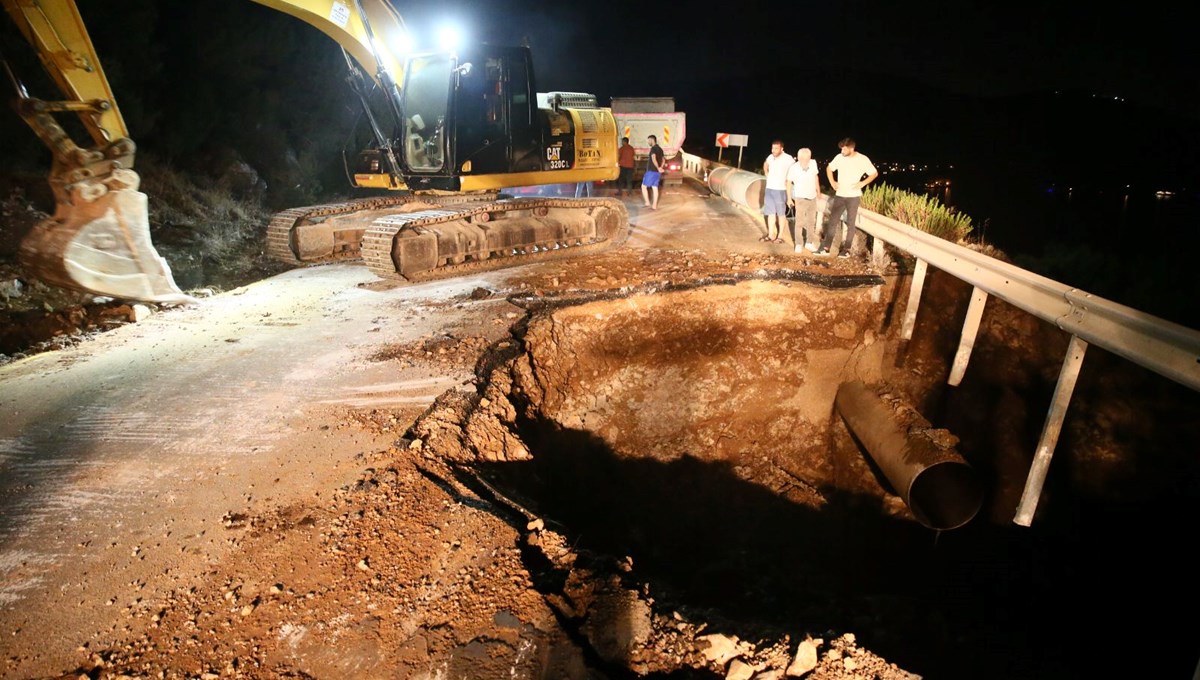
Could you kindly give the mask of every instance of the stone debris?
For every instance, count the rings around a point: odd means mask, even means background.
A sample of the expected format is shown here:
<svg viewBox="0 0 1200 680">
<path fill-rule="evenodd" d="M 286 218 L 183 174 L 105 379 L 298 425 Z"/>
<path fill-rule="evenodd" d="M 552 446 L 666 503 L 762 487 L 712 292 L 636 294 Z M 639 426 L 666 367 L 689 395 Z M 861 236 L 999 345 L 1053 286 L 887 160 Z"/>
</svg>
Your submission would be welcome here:
<svg viewBox="0 0 1200 680">
<path fill-rule="evenodd" d="M 786 670 L 787 677 L 801 677 L 817 667 L 818 660 L 817 649 L 818 642 L 811 640 L 804 640 L 798 646 L 795 656 L 793 660 Z"/>
<path fill-rule="evenodd" d="M 755 671 L 754 667 L 735 658 L 730 665 L 726 676 L 726 680 L 750 680 L 754 677 Z"/>
<path fill-rule="evenodd" d="M 743 653 L 739 648 L 739 639 L 735 636 L 731 637 L 721 634 L 709 634 L 700 636 L 696 639 L 701 643 L 698 649 L 706 660 L 719 665 L 723 665 Z"/>
</svg>

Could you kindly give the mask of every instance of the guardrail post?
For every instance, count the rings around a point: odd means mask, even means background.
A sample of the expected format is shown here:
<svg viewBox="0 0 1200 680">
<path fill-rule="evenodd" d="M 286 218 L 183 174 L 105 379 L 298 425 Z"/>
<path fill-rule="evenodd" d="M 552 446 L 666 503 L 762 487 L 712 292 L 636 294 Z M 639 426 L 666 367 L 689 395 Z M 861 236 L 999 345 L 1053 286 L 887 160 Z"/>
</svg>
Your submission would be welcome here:
<svg viewBox="0 0 1200 680">
<path fill-rule="evenodd" d="M 975 287 L 970 301 L 959 344 L 955 357 L 948 383 L 953 386 L 959 385 L 965 373 L 977 334 L 985 304 L 988 298 L 987 292 L 979 288 Z"/>
<path fill-rule="evenodd" d="M 902 324 L 901 339 L 906 341 L 911 340 L 928 266 L 925 260 L 917 258 L 910 286 L 910 291 Z"/>
<path fill-rule="evenodd" d="M 871 237 L 872 243 L 872 249 L 871 256 L 873 265 L 878 268 L 882 268 L 885 256 L 884 243 L 882 239 Z"/>
<path fill-rule="evenodd" d="M 1051 460 L 1071 398 L 1088 344 L 1077 336 L 1072 335 L 1060 372 L 1057 384 L 1039 442 L 1013 522 L 1026 527 L 1031 525 Z"/>
</svg>

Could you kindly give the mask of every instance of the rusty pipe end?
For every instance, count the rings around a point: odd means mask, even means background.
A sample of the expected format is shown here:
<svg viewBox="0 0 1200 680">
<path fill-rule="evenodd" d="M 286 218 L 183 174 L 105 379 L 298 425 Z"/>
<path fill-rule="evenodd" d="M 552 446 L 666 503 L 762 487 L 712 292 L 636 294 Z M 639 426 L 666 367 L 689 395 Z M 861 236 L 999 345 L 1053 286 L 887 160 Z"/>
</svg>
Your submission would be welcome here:
<svg viewBox="0 0 1200 680">
<path fill-rule="evenodd" d="M 984 488 L 973 468 L 962 461 L 945 460 L 922 469 L 911 480 L 906 501 L 915 518 L 925 526 L 937 530 L 947 530 L 959 528 L 973 519 L 982 508 L 984 497 Z"/>
</svg>

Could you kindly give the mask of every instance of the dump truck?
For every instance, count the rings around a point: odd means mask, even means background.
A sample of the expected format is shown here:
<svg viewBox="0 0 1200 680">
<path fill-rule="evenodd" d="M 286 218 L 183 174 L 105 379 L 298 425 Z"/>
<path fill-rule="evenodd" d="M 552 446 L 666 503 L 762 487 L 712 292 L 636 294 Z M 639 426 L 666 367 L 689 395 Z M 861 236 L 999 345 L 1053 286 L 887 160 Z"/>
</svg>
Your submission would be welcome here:
<svg viewBox="0 0 1200 680">
<path fill-rule="evenodd" d="M 645 169 L 649 150 L 646 137 L 655 135 L 667 159 L 668 171 L 664 178 L 664 184 L 682 184 L 682 147 L 686 137 L 686 113 L 676 110 L 674 97 L 612 97 L 610 107 L 616 121 L 619 136 L 628 137 L 635 150 L 636 165 L 635 178 L 639 180 Z"/>
</svg>

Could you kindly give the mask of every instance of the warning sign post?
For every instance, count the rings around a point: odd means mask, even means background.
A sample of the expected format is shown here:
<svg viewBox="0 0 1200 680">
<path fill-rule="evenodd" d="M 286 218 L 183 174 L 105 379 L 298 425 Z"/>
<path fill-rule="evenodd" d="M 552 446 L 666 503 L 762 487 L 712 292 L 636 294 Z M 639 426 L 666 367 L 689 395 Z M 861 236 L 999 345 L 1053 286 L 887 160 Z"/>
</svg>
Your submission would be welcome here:
<svg viewBox="0 0 1200 680">
<path fill-rule="evenodd" d="M 718 162 L 721 162 L 724 147 L 735 146 L 739 147 L 737 168 L 741 169 L 742 153 L 744 149 L 748 144 L 748 136 L 743 134 L 735 134 L 718 132 L 716 136 L 716 145 L 719 149 L 718 154 Z"/>
</svg>

